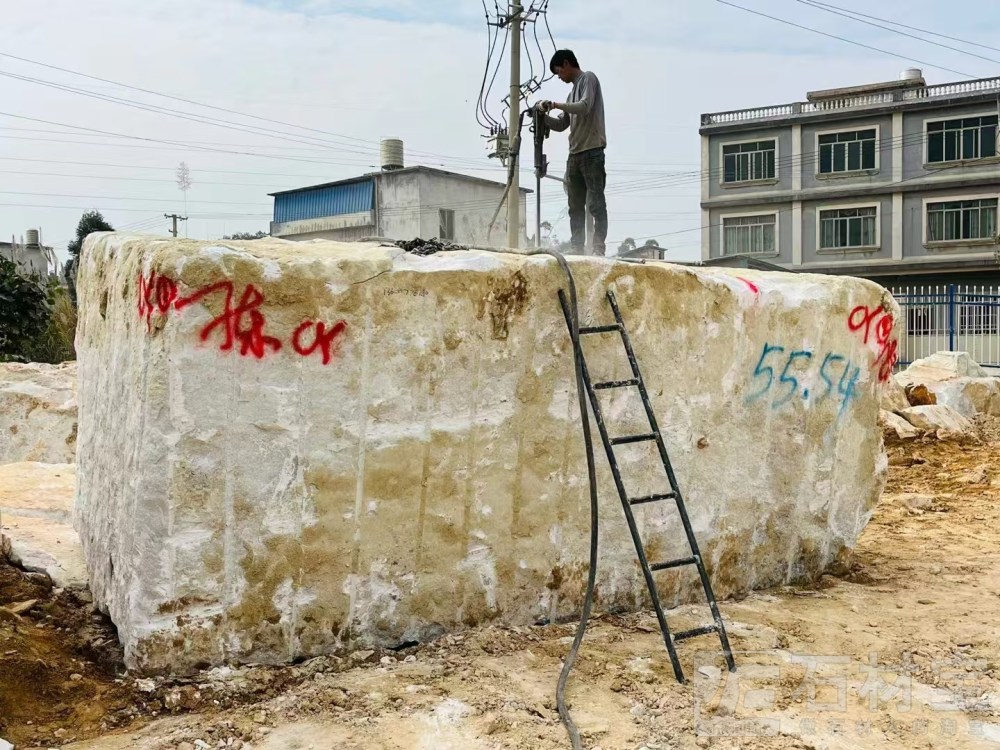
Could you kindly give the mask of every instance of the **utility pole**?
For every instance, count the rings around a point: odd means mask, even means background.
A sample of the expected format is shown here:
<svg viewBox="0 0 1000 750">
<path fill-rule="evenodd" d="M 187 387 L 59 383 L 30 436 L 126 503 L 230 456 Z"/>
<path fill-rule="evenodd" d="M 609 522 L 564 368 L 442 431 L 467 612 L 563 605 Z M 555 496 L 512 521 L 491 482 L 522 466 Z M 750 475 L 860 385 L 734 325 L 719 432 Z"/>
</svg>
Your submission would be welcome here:
<svg viewBox="0 0 1000 750">
<path fill-rule="evenodd" d="M 178 235 L 178 227 L 177 223 L 180 219 L 180 221 L 187 221 L 187 217 L 176 215 L 178 214 L 164 214 L 164 218 L 172 219 L 172 228 L 169 232 L 176 238 Z"/>
<path fill-rule="evenodd" d="M 517 166 L 515 149 L 519 140 L 518 126 L 520 119 L 521 85 L 520 59 L 521 55 L 521 31 L 523 20 L 523 8 L 518 0 L 513 0 L 510 4 L 509 26 L 511 59 L 511 70 L 509 100 L 509 119 L 508 142 L 511 147 L 511 169 L 510 182 L 507 199 L 507 220 L 508 230 L 507 245 L 511 248 L 520 248 L 520 204 L 519 175 Z"/>
</svg>

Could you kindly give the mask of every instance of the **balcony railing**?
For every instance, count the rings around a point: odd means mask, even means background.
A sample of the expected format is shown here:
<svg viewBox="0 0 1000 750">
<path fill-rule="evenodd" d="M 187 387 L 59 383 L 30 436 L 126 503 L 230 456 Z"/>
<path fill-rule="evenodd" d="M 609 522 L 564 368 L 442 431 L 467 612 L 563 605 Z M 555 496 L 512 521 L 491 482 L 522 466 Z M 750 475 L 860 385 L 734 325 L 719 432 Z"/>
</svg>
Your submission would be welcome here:
<svg viewBox="0 0 1000 750">
<path fill-rule="evenodd" d="M 853 109 L 884 105 L 899 102 L 940 98 L 994 91 L 1000 94 L 1000 77 L 995 77 L 962 82 L 843 97 L 815 102 L 803 102 L 707 114 L 702 115 L 702 126 L 787 117 L 791 115 Z"/>
</svg>

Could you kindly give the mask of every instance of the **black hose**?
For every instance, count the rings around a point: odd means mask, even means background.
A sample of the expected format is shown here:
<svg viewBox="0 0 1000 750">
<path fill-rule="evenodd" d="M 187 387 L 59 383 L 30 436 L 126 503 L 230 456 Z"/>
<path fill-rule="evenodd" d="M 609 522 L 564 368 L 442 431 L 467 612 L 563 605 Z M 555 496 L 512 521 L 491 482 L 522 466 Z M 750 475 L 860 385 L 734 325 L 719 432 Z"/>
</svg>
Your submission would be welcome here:
<svg viewBox="0 0 1000 750">
<path fill-rule="evenodd" d="M 544 254 L 556 258 L 567 278 L 570 333 L 573 349 L 578 397 L 586 454 L 590 495 L 591 522 L 590 527 L 590 552 L 588 578 L 581 616 L 571 648 L 566 658 L 557 683 L 556 699 L 559 716 L 571 739 L 573 750 L 583 750 L 579 731 L 573 721 L 565 701 L 565 688 L 583 639 L 592 609 L 598 558 L 598 530 L 599 526 L 596 472 L 592 438 L 590 428 L 585 385 L 583 353 L 580 343 L 578 305 L 575 281 L 568 263 L 562 254 L 553 250 L 540 249 L 528 252 L 529 256 Z"/>
</svg>

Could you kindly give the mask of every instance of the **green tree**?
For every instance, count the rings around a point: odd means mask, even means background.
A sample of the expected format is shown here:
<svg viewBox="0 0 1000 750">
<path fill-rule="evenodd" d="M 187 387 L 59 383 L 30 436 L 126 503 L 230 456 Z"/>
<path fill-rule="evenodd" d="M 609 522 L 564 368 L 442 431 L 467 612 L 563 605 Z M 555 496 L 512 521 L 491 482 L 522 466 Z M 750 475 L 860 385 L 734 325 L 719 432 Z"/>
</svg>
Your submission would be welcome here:
<svg viewBox="0 0 1000 750">
<path fill-rule="evenodd" d="M 246 232 L 238 232 L 231 235 L 226 235 L 221 239 L 232 240 L 254 240 L 264 238 L 270 235 L 262 230 L 258 230 L 256 233 Z"/>
<path fill-rule="evenodd" d="M 652 239 L 647 239 L 645 243 L 644 242 L 644 247 L 660 247 L 660 246 L 657 240 L 650 238 Z"/>
<path fill-rule="evenodd" d="M 65 266 L 64 273 L 70 295 L 74 305 L 76 304 L 76 280 L 79 257 L 85 238 L 93 232 L 106 231 L 114 231 L 113 227 L 107 222 L 99 211 L 93 210 L 84 213 L 78 223 L 75 239 L 69 242 L 67 249 L 70 257 Z"/>
<path fill-rule="evenodd" d="M 15 263 L 0 256 L 0 361 L 29 361 L 33 345 L 46 330 L 50 321 L 50 297 L 44 284 L 38 277 L 23 275 Z"/>
<path fill-rule="evenodd" d="M 618 250 L 618 255 L 624 255 L 636 249 L 636 242 L 632 237 L 628 237 L 619 245 Z"/>
</svg>

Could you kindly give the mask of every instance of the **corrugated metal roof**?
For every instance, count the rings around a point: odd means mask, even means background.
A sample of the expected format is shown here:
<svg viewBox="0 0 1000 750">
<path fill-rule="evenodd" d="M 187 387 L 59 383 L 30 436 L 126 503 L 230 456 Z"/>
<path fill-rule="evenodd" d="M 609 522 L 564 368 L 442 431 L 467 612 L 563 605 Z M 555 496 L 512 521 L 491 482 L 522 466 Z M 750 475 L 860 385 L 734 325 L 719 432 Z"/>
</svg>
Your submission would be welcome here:
<svg viewBox="0 0 1000 750">
<path fill-rule="evenodd" d="M 274 221 L 279 223 L 362 212 L 374 210 L 374 182 L 370 179 L 358 180 L 342 184 L 280 193 L 274 196 Z"/>
<path fill-rule="evenodd" d="M 504 187 L 505 183 L 455 172 L 418 165 L 385 172 L 372 172 L 360 177 L 349 178 L 311 186 L 307 186 L 267 194 L 273 197 L 298 193 L 305 191 L 328 187 L 355 184 L 361 181 L 370 180 L 377 176 L 387 178 L 417 172 L 442 176 L 456 179 L 499 187 Z M 533 190 L 521 187 L 520 192 L 524 194 L 531 194 Z"/>
</svg>

